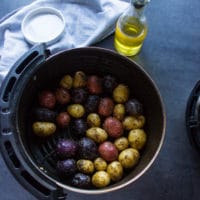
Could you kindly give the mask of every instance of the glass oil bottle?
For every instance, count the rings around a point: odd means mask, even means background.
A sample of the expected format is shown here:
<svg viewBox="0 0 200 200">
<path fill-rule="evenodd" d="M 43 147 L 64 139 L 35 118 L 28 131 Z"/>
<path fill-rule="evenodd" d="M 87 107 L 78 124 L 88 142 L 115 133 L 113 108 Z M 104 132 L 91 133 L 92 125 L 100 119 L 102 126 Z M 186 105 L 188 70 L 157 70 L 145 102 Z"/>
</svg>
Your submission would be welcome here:
<svg viewBox="0 0 200 200">
<path fill-rule="evenodd" d="M 117 22 L 116 27 L 114 39 L 114 45 L 116 50 L 121 54 L 127 56 L 133 56 L 137 54 L 140 50 L 146 37 L 148 29 L 147 24 L 146 18 L 144 14 L 144 9 L 145 5 L 151 0 L 130 0 L 130 4 L 127 10 L 127 11 L 120 16 Z"/>
</svg>

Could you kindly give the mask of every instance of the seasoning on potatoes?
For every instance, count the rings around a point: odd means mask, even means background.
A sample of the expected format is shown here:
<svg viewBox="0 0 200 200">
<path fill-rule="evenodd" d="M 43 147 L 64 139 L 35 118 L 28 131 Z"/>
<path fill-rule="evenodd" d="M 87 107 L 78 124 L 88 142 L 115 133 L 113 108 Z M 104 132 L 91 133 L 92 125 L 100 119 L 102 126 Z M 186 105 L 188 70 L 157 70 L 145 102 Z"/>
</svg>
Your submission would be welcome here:
<svg viewBox="0 0 200 200">
<path fill-rule="evenodd" d="M 113 116 L 119 120 L 120 120 L 120 121 L 124 119 L 125 113 L 125 108 L 124 104 L 116 104 L 113 111 Z"/>
<path fill-rule="evenodd" d="M 110 137 L 116 138 L 120 137 L 123 133 L 123 129 L 124 131 L 122 123 L 120 121 L 114 117 L 107 117 L 104 122 L 103 127 Z"/>
<path fill-rule="evenodd" d="M 64 128 L 68 127 L 69 124 L 71 120 L 69 114 L 66 112 L 63 112 L 59 113 L 56 119 L 57 123 L 58 126 L 62 128 Z"/>
<path fill-rule="evenodd" d="M 144 126 L 145 122 L 145 117 L 142 115 L 141 115 L 137 117 L 131 116 L 129 116 L 125 117 L 122 123 L 125 130 L 128 130 L 142 128 Z"/>
<path fill-rule="evenodd" d="M 114 162 L 109 163 L 107 167 L 107 172 L 110 176 L 111 180 L 115 182 L 120 180 L 122 178 L 123 174 L 123 168 L 120 162 L 118 161 L 112 161 Z"/>
<path fill-rule="evenodd" d="M 74 76 L 73 82 L 73 86 L 74 88 L 85 87 L 87 83 L 87 77 L 83 71 L 77 71 Z"/>
<path fill-rule="evenodd" d="M 98 151 L 101 157 L 105 160 L 109 162 L 116 160 L 118 156 L 118 151 L 114 144 L 113 143 L 109 141 L 106 141 L 102 143 L 99 146 Z"/>
<path fill-rule="evenodd" d="M 121 164 L 124 168 L 131 168 L 135 166 L 138 162 L 140 157 L 140 154 L 138 150 L 132 148 L 128 148 L 128 149 L 123 150 L 119 155 L 118 159 Z"/>
<path fill-rule="evenodd" d="M 92 177 L 92 183 L 95 187 L 100 188 L 106 187 L 106 186 L 110 184 L 110 177 L 108 173 L 104 171 L 97 171 Z"/>
<path fill-rule="evenodd" d="M 46 137 L 52 135 L 56 130 L 56 125 L 54 123 L 50 122 L 34 122 L 32 126 L 33 132 L 38 136 L 42 137 Z"/>
<path fill-rule="evenodd" d="M 60 86 L 66 89 L 71 89 L 73 81 L 73 79 L 70 75 L 66 75 L 61 79 L 60 84 Z"/>
<path fill-rule="evenodd" d="M 72 104 L 67 107 L 67 111 L 72 117 L 76 118 L 80 118 L 85 114 L 85 110 L 83 106 L 80 104 Z"/>
<path fill-rule="evenodd" d="M 123 84 L 119 84 L 113 91 L 113 98 L 115 102 L 120 103 L 124 103 L 128 100 L 130 91 L 129 90 L 128 86 L 127 86 Z"/>
<path fill-rule="evenodd" d="M 92 161 L 91 160 L 81 159 L 77 161 L 77 167 L 79 171 L 85 174 L 92 174 L 94 171 L 94 165 Z"/>
<path fill-rule="evenodd" d="M 94 162 L 94 166 L 97 171 L 102 171 L 106 170 L 107 166 L 107 163 L 103 158 L 99 157 L 95 159 Z"/>
<path fill-rule="evenodd" d="M 65 104 L 69 103 L 71 98 L 70 94 L 68 90 L 64 88 L 57 88 L 55 94 L 56 99 L 58 103 L 62 105 Z"/>
<path fill-rule="evenodd" d="M 33 111 L 34 118 L 38 121 L 54 122 L 55 122 L 56 118 L 56 113 L 52 110 L 45 108 L 41 108 L 42 107 L 38 108 L 35 108 Z"/>
<path fill-rule="evenodd" d="M 144 130 L 142 129 L 133 129 L 135 130 L 131 130 L 128 135 L 128 140 L 131 147 L 136 149 L 141 150 L 144 146 L 146 144 L 147 136 Z"/>
<path fill-rule="evenodd" d="M 97 76 L 96 75 L 92 75 L 88 77 L 87 83 L 87 87 L 90 94 L 98 94 L 102 93 L 102 83 L 101 79 Z"/>
<path fill-rule="evenodd" d="M 115 139 L 114 143 L 115 145 L 119 152 L 120 151 L 121 151 L 127 148 L 128 148 L 129 144 L 129 142 L 127 138 L 125 137 L 121 137 L 116 139 Z"/>
<path fill-rule="evenodd" d="M 90 127 L 100 127 L 101 123 L 101 120 L 99 115 L 95 113 L 90 113 L 87 117 L 87 122 Z"/>
<path fill-rule="evenodd" d="M 92 113 L 93 111 L 93 113 L 97 111 L 100 99 L 101 98 L 97 95 L 89 95 L 86 100 L 85 104 L 84 108 L 85 107 L 87 113 Z"/>
<path fill-rule="evenodd" d="M 91 139 L 98 143 L 101 143 L 105 141 L 108 137 L 108 135 L 104 129 L 97 127 L 93 127 L 89 129 L 86 131 L 86 136 Z"/>
<path fill-rule="evenodd" d="M 91 183 L 91 179 L 90 176 L 82 173 L 77 173 L 77 175 L 76 173 L 72 179 L 72 185 L 79 188 L 89 188 Z"/>
<path fill-rule="evenodd" d="M 73 102 L 76 103 L 80 104 L 85 102 L 87 98 L 88 92 L 83 88 L 76 88 L 72 90 L 71 93 L 71 97 Z"/>
<path fill-rule="evenodd" d="M 114 107 L 114 103 L 112 99 L 108 97 L 104 97 L 106 98 L 102 98 L 99 103 L 98 110 L 98 114 L 105 117 L 110 116 L 112 114 Z"/>
<path fill-rule="evenodd" d="M 53 109 L 56 103 L 56 99 L 54 93 L 52 91 L 48 90 L 43 90 L 45 91 L 41 91 L 39 94 L 38 101 L 39 99 L 39 104 L 42 106 L 46 108 Z"/>
<path fill-rule="evenodd" d="M 143 113 L 143 105 L 136 99 L 129 99 L 125 104 L 125 109 L 128 114 L 134 116 L 142 115 Z"/>
</svg>

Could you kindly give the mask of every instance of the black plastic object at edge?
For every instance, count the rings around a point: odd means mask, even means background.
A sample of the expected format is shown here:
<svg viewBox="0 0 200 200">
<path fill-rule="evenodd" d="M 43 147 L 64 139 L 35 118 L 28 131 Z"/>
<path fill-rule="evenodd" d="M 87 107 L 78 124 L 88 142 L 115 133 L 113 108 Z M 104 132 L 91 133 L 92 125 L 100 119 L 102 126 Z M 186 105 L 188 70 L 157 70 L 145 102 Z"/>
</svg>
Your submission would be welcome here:
<svg viewBox="0 0 200 200">
<path fill-rule="evenodd" d="M 16 136 L 13 131 L 13 128 L 10 122 L 11 120 L 12 112 L 10 108 L 12 100 L 12 92 L 17 88 L 18 82 L 22 81 L 21 77 L 26 76 L 31 67 L 32 70 L 42 64 L 50 54 L 50 50 L 46 50 L 46 46 L 43 44 L 38 44 L 33 47 L 18 60 L 11 68 L 4 80 L 1 86 L 0 93 L 0 147 L 2 155 L 8 167 L 13 174 L 16 179 L 29 191 L 39 199 L 60 199 L 64 200 L 66 196 L 61 189 L 54 184 L 50 183 L 48 180 L 44 180 L 43 177 L 39 177 L 34 171 L 30 169 L 30 166 L 18 145 L 17 144 L 18 142 Z"/>
<path fill-rule="evenodd" d="M 187 133 L 190 140 L 192 146 L 200 153 L 200 79 L 196 84 L 194 88 L 193 88 L 189 97 L 188 100 L 186 108 L 186 117 L 185 115 L 186 123 Z"/>
</svg>

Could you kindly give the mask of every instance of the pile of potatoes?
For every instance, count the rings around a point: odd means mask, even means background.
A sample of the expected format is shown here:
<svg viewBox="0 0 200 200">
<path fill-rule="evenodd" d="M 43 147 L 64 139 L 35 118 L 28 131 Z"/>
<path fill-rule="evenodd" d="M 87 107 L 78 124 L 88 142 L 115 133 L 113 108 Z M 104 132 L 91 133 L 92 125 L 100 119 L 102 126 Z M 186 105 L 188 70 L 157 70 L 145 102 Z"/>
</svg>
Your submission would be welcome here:
<svg viewBox="0 0 200 200">
<path fill-rule="evenodd" d="M 118 82 L 112 75 L 99 76 L 101 75 L 87 75 L 82 71 L 78 71 L 73 74 L 67 74 L 61 78 L 55 90 L 49 88 L 45 90 L 39 91 L 37 99 L 38 105 L 34 110 L 34 121 L 32 127 L 33 132 L 36 136 L 46 138 L 54 134 L 59 134 L 60 130 L 65 129 L 70 129 L 72 138 L 65 138 L 59 141 L 55 149 L 58 157 L 57 170 L 61 178 L 66 179 L 70 177 L 72 186 L 83 188 L 88 188 L 92 186 L 98 188 L 102 188 L 107 186 L 122 179 L 126 171 L 128 171 L 138 164 L 141 155 L 141 151 L 144 147 L 147 140 L 147 136 L 144 129 L 145 121 L 143 106 L 135 97 L 133 97 L 129 88 L 126 84 Z"/>
</svg>

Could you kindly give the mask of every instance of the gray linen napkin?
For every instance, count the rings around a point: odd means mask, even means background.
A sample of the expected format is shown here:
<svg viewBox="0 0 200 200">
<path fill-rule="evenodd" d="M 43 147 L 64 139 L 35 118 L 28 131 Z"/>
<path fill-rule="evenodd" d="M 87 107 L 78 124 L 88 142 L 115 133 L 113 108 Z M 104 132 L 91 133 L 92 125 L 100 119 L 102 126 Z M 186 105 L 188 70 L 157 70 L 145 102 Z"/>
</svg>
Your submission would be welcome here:
<svg viewBox="0 0 200 200">
<path fill-rule="evenodd" d="M 24 17 L 27 13 L 33 9 L 40 7 L 52 7 L 57 9 L 61 11 L 65 18 L 66 22 L 66 26 L 64 36 L 58 41 L 54 44 L 48 47 L 53 54 L 61 50 L 63 50 L 78 47 L 88 46 L 93 44 L 101 40 L 106 37 L 114 31 L 116 22 L 118 18 L 127 7 L 128 5 L 128 0 L 38 0 L 18 10 L 9 14 L 0 20 L 0 84 L 7 73 L 14 63 L 26 52 L 31 48 L 31 45 L 25 41 L 24 37 L 21 31 L 21 23 Z"/>
</svg>

